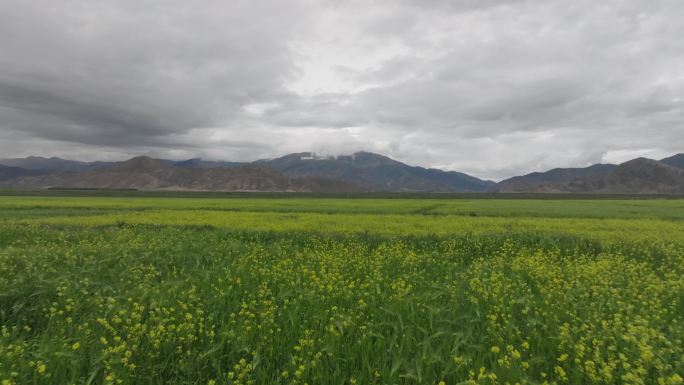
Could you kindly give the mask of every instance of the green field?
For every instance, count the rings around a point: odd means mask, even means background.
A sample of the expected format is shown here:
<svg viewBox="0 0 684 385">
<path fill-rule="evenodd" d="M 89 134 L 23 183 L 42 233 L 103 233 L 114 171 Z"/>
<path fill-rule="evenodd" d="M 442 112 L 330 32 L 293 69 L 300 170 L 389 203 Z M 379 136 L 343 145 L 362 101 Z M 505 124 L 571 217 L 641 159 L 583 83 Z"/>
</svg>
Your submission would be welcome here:
<svg viewBox="0 0 684 385">
<path fill-rule="evenodd" d="M 0 380 L 2 384 L 430 384 L 682 384 L 684 375 L 684 199 L 430 199 L 226 197 L 76 196 L 0 196 Z"/>
</svg>

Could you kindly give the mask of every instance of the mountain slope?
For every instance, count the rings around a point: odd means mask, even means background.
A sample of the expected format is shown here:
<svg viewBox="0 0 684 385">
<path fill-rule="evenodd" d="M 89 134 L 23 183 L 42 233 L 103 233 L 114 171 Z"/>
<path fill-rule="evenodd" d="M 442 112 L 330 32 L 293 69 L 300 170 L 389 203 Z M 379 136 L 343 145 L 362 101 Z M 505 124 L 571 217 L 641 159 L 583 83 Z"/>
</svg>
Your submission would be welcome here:
<svg viewBox="0 0 684 385">
<path fill-rule="evenodd" d="M 349 182 L 373 191 L 406 192 L 478 192 L 489 191 L 495 187 L 495 182 L 481 180 L 463 173 L 410 166 L 381 155 L 367 152 L 358 152 L 349 156 L 318 158 L 311 153 L 297 153 L 274 159 L 257 161 L 256 164 L 266 165 L 291 177 L 321 177 Z"/>
<path fill-rule="evenodd" d="M 671 166 L 680 168 L 684 168 L 684 153 L 680 153 L 667 158 L 662 159 L 661 162 L 667 164 Z"/>
<path fill-rule="evenodd" d="M 276 171 L 266 167 L 253 165 L 231 168 L 207 168 L 203 169 L 178 167 L 171 162 L 147 157 L 138 157 L 119 163 L 109 168 L 85 172 L 68 172 L 26 177 L 0 182 L 0 186 L 16 188 L 89 188 L 134 189 L 155 190 L 160 189 L 181 190 L 222 191 L 267 191 L 271 192 L 282 191 L 313 192 L 355 192 L 361 189 L 349 183 L 327 180 L 319 178 L 289 178 Z"/>
<path fill-rule="evenodd" d="M 191 168 L 229 168 L 243 166 L 249 164 L 244 162 L 218 161 L 206 161 L 199 158 L 190 159 L 181 161 L 174 161 L 173 163 L 175 166 Z"/>
<path fill-rule="evenodd" d="M 457 172 L 409 166 L 385 156 L 366 152 L 358 152 L 352 155 L 333 157 L 317 157 L 311 153 L 296 153 L 277 158 L 247 163 L 193 159 L 175 161 L 138 157 L 122 162 L 81 162 L 54 158 L 32 157 L 0 161 L 30 167 L 26 168 L 0 165 L 0 187 L 21 188 L 69 187 L 74 188 L 117 188 L 233 191 L 290 191 L 331 192 L 380 191 L 393 192 L 462 192 L 575 193 L 684 194 L 684 154 L 673 155 L 660 161 L 640 158 L 619 165 L 598 164 L 583 168 L 561 168 L 509 178 L 497 184 Z"/>
<path fill-rule="evenodd" d="M 618 166 L 611 164 L 595 164 L 588 167 L 582 168 L 557 168 L 544 172 L 535 172 L 521 176 L 513 177 L 502 181 L 497 184 L 497 192 L 529 192 L 535 190 L 541 185 L 553 184 L 569 182 L 575 179 L 609 171 Z"/>
<path fill-rule="evenodd" d="M 24 158 L 0 159 L 0 164 L 8 166 L 18 167 L 29 170 L 38 170 L 51 172 L 68 171 L 86 171 L 104 168 L 112 166 L 114 162 L 86 162 L 67 160 L 56 157 L 47 158 L 43 157 L 31 156 Z"/>
<path fill-rule="evenodd" d="M 2 165 L 0 165 L 0 181 L 5 180 L 26 176 L 37 175 L 43 174 L 41 171 L 33 170 L 29 170 L 17 167 L 13 167 Z"/>
<path fill-rule="evenodd" d="M 600 172 L 577 176 L 569 180 L 545 182 L 530 186 L 525 190 L 520 189 L 513 191 L 502 189 L 498 190 L 504 192 L 565 193 L 589 193 L 642 194 L 684 194 L 684 170 L 655 160 L 643 158 L 638 158 Z"/>
</svg>

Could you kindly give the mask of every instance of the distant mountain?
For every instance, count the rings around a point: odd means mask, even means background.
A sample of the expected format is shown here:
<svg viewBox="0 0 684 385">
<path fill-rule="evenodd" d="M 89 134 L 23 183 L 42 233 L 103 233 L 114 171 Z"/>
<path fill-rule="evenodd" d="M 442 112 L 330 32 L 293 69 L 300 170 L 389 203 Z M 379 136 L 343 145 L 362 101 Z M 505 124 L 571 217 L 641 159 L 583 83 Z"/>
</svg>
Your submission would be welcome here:
<svg viewBox="0 0 684 385">
<path fill-rule="evenodd" d="M 69 171 L 89 171 L 111 167 L 121 162 L 105 162 L 101 161 L 87 162 L 68 160 L 56 157 L 47 158 L 43 157 L 31 156 L 24 158 L 0 159 L 0 165 L 18 167 L 30 170 L 38 170 L 50 172 Z M 217 161 L 206 161 L 199 158 L 177 161 L 169 161 L 178 167 L 199 168 L 225 168 L 236 167 L 248 164 L 243 162 Z"/>
<path fill-rule="evenodd" d="M 368 152 L 357 152 L 352 155 L 332 157 L 320 157 L 308 152 L 252 162 L 208 161 L 197 158 L 179 161 L 164 160 L 141 156 L 122 162 L 83 162 L 54 158 L 34 157 L 0 160 L 0 188 L 44 188 L 48 187 L 156 189 L 237 191 L 386 192 L 490 192 L 513 193 L 579 193 L 684 194 L 684 153 L 659 160 L 640 158 L 618 165 L 598 164 L 583 168 L 560 168 L 513 177 L 497 183 L 476 178 L 459 172 L 410 166 L 385 156 Z"/>
<path fill-rule="evenodd" d="M 151 158 L 147 156 L 138 156 L 125 161 L 116 163 L 107 169 L 101 171 L 99 174 L 112 173 L 148 173 L 175 169 L 173 162 L 168 160 Z"/>
<path fill-rule="evenodd" d="M 551 184 L 555 184 L 572 181 L 577 178 L 584 177 L 612 170 L 618 166 L 611 164 L 596 164 L 583 168 L 557 168 L 544 172 L 535 172 L 521 176 L 513 177 L 502 181 L 497 184 L 497 192 L 528 192 L 538 190 L 539 186 Z"/>
<path fill-rule="evenodd" d="M 195 168 L 179 167 L 169 161 L 144 157 L 137 157 L 127 161 L 118 163 L 108 168 L 82 172 L 65 172 L 36 176 L 27 176 L 0 182 L 0 187 L 21 188 L 81 188 L 167 190 L 230 191 L 309 192 L 351 192 L 362 191 L 359 187 L 349 183 L 318 178 L 291 178 L 267 167 L 251 165 L 231 168 Z"/>
<path fill-rule="evenodd" d="M 666 158 L 662 159 L 661 162 L 667 164 L 671 166 L 680 168 L 684 168 L 684 153 L 682 153 Z"/>
<path fill-rule="evenodd" d="M 18 167 L 29 170 L 36 170 L 52 172 L 57 171 L 86 171 L 104 168 L 112 166 L 115 162 L 86 162 L 67 160 L 56 157 L 47 158 L 43 157 L 30 156 L 26 158 L 0 159 L 0 164 L 7 166 Z"/>
<path fill-rule="evenodd" d="M 292 154 L 269 160 L 262 160 L 254 163 L 265 165 L 277 170 L 290 177 L 318 177 L 349 182 L 371 191 L 404 192 L 483 192 L 492 190 L 495 186 L 494 182 L 479 179 L 460 172 L 448 171 L 411 166 L 381 155 L 368 152 L 358 152 L 350 156 L 327 157 L 317 157 L 310 152 Z"/>
<path fill-rule="evenodd" d="M 586 173 L 569 179 L 562 179 L 557 181 L 543 180 L 536 184 L 531 184 L 524 188 L 519 184 L 514 184 L 509 180 L 500 183 L 499 192 L 567 193 L 588 193 L 641 194 L 684 194 L 684 169 L 671 166 L 665 163 L 650 159 L 638 158 L 612 167 L 603 167 L 602 171 Z"/>
<path fill-rule="evenodd" d="M 174 161 L 173 164 L 180 167 L 197 168 L 229 168 L 243 166 L 250 163 L 242 162 L 220 161 L 206 161 L 199 158 L 190 159 L 181 161 Z"/>
<path fill-rule="evenodd" d="M 7 180 L 24 176 L 39 175 L 43 173 L 41 171 L 33 170 L 29 170 L 17 167 L 12 167 L 8 166 L 0 165 L 0 181 Z"/>
</svg>

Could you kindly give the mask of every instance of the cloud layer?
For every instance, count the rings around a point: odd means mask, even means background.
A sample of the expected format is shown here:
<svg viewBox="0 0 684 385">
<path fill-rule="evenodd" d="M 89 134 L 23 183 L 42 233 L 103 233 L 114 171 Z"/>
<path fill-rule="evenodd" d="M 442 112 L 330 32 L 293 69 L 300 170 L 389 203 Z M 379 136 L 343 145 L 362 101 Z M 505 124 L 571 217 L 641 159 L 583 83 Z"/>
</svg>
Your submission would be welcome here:
<svg viewBox="0 0 684 385">
<path fill-rule="evenodd" d="M 618 162 L 637 156 L 661 157 L 684 150 L 684 10 L 680 0 L 617 0 L 593 1 L 531 0 L 273 1 L 259 0 L 190 2 L 162 0 L 110 1 L 70 0 L 48 3 L 31 0 L 0 1 L 0 156 L 52 155 L 84 159 L 120 159 L 142 153 L 170 158 L 201 157 L 211 159 L 248 160 L 310 150 L 332 154 L 363 150 L 377 151 L 409 163 L 462 171 L 481 177 L 499 179 L 516 174 L 562 166 L 582 166 L 597 162 Z"/>
</svg>

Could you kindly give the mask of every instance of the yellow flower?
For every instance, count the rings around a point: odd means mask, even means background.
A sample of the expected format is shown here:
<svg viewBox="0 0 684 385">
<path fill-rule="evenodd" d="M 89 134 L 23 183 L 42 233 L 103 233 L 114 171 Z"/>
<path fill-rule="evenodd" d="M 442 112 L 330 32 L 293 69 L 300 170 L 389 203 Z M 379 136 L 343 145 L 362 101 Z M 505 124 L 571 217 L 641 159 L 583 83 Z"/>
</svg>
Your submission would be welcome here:
<svg viewBox="0 0 684 385">
<path fill-rule="evenodd" d="M 554 370 L 555 372 L 561 380 L 566 380 L 567 378 L 566 372 L 565 372 L 563 368 L 559 366 L 555 366 Z"/>
<path fill-rule="evenodd" d="M 46 365 L 44 364 L 40 364 L 37 366 L 37 370 L 39 374 L 44 374 L 46 370 Z"/>
<path fill-rule="evenodd" d="M 80 348 L 80 344 L 79 342 L 75 342 L 72 346 L 72 348 L 71 346 L 72 350 L 78 350 Z"/>
<path fill-rule="evenodd" d="M 497 346 L 492 346 L 491 348 L 491 352 L 495 353 L 499 353 L 500 352 L 500 348 Z"/>
</svg>

